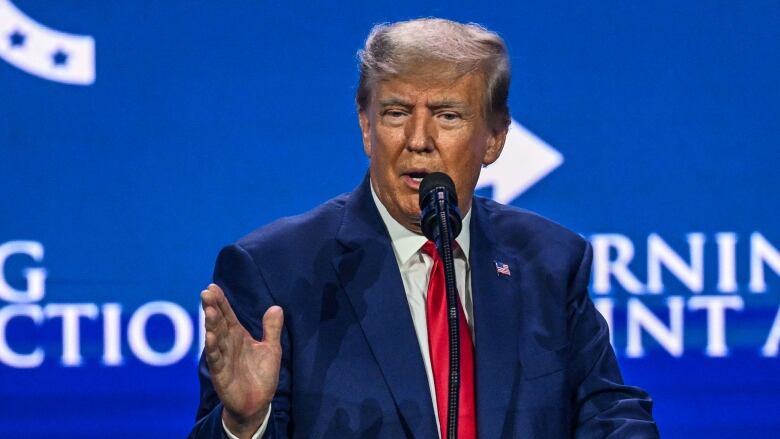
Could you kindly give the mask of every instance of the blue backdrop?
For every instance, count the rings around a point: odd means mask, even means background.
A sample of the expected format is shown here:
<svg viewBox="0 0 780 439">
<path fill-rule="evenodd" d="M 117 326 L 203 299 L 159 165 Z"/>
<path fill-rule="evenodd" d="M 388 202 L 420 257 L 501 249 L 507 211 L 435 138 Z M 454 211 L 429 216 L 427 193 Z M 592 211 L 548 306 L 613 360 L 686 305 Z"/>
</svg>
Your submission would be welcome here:
<svg viewBox="0 0 780 439">
<path fill-rule="evenodd" d="M 514 71 L 510 102 L 515 126 L 505 154 L 482 183 L 479 193 L 542 213 L 588 237 L 595 246 L 592 296 L 612 326 L 615 347 L 627 381 L 646 388 L 656 400 L 655 412 L 663 437 L 765 437 L 780 434 L 780 359 L 780 252 L 778 181 L 780 125 L 780 3 L 773 1 L 731 2 L 448 2 L 444 7 L 403 2 L 314 5 L 267 1 L 83 1 L 0 0 L 0 171 L 0 437 L 183 437 L 192 426 L 197 400 L 196 364 L 201 340 L 198 293 L 208 282 L 218 248 L 278 217 L 300 213 L 356 186 L 366 170 L 353 98 L 357 80 L 356 52 L 374 23 L 427 16 L 478 22 L 500 33 L 508 42 Z"/>
</svg>

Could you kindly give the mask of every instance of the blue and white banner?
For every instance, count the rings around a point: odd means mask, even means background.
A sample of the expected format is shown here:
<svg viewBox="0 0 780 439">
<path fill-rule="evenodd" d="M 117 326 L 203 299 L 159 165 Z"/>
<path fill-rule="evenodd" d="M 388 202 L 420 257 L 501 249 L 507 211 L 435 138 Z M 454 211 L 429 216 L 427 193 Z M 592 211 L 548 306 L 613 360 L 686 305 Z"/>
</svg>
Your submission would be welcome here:
<svg viewBox="0 0 780 439">
<path fill-rule="evenodd" d="M 192 425 L 198 400 L 196 366 L 203 335 L 198 293 L 210 280 L 214 259 L 220 247 L 279 217 L 300 213 L 356 186 L 366 171 L 354 102 L 357 79 L 356 52 L 375 23 L 427 16 L 481 23 L 505 37 L 514 67 L 509 103 L 514 121 L 500 161 L 483 170 L 477 193 L 540 213 L 588 237 L 595 250 L 590 294 L 612 328 L 612 340 L 627 382 L 646 388 L 655 399 L 655 412 L 663 437 L 773 437 L 780 434 L 780 196 L 780 86 L 780 5 L 776 2 L 529 2 L 497 4 L 451 2 L 444 6 L 405 2 L 326 5 L 261 1 L 213 2 L 103 2 L 0 0 L 0 437 L 184 437 Z"/>
</svg>

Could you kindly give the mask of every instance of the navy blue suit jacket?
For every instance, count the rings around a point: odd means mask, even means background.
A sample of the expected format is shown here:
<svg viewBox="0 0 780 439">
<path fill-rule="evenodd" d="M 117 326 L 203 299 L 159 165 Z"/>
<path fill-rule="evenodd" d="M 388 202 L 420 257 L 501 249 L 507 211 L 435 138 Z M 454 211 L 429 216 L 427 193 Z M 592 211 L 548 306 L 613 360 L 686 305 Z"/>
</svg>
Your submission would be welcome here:
<svg viewBox="0 0 780 439">
<path fill-rule="evenodd" d="M 281 338 L 283 353 L 280 380 L 265 438 L 438 438 L 434 412 L 423 362 L 389 235 L 373 202 L 367 178 L 353 193 L 342 195 L 301 216 L 283 219 L 261 228 L 219 253 L 213 280 L 223 288 L 241 323 L 258 339 L 262 338 L 261 317 L 267 308 L 275 303 L 284 309 L 285 322 Z M 580 236 L 536 215 L 475 196 L 472 205 L 470 262 L 474 317 L 477 426 L 479 438 L 551 438 L 658 437 L 651 413 L 652 400 L 641 389 L 624 385 L 609 340 L 607 325 L 590 300 L 587 289 L 591 262 L 591 248 Z M 212 387 L 204 358 L 200 363 L 201 401 L 191 438 L 222 438 L 221 405 Z M 509 264 L 511 276 L 497 276 L 495 260 Z"/>
</svg>

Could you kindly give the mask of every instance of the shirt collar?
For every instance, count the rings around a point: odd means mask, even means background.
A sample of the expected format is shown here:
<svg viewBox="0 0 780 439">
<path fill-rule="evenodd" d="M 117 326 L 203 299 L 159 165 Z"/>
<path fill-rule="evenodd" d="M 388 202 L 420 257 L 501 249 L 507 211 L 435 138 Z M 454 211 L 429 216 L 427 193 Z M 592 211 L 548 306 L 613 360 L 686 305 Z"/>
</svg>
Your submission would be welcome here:
<svg viewBox="0 0 780 439">
<path fill-rule="evenodd" d="M 427 240 L 425 236 L 410 231 L 394 219 L 386 208 L 379 199 L 373 188 L 373 185 L 370 185 L 373 200 L 387 229 L 390 236 L 393 249 L 399 265 L 404 265 L 412 256 L 416 254 Z M 456 240 L 462 250 L 466 260 L 468 262 L 470 243 L 470 220 L 471 212 L 470 209 L 463 218 L 462 223 L 462 229 Z"/>
</svg>

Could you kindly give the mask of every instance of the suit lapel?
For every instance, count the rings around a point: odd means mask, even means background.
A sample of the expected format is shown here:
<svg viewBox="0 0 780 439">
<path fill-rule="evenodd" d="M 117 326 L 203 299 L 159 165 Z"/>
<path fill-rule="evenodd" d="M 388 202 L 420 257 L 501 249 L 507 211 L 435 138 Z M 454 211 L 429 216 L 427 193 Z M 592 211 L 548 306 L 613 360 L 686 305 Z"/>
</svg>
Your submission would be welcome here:
<svg viewBox="0 0 780 439">
<path fill-rule="evenodd" d="M 518 374 L 518 340 L 521 336 L 522 289 L 520 285 L 521 269 L 516 258 L 492 235 L 490 212 L 484 204 L 475 198 L 472 206 L 470 265 L 474 319 L 477 424 L 479 437 L 502 437 Z M 498 275 L 495 261 L 507 264 L 511 272 L 510 276 Z"/>
<path fill-rule="evenodd" d="M 333 264 L 353 308 L 373 354 L 383 374 L 402 419 L 408 429 L 415 437 L 428 438 L 437 437 L 437 429 L 424 365 L 400 274 L 388 234 L 371 196 L 368 177 L 346 201 L 344 218 L 336 238 L 341 243 L 343 252 L 333 258 Z"/>
</svg>

